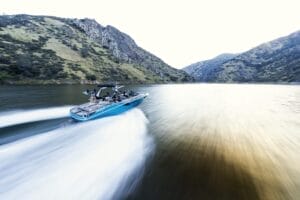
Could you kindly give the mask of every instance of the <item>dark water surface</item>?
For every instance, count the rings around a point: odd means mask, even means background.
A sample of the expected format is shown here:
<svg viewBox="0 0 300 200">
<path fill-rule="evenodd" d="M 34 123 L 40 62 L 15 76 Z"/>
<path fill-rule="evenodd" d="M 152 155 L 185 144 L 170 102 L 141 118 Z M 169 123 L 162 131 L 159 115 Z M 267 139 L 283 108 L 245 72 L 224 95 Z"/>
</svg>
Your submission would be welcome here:
<svg viewBox="0 0 300 200">
<path fill-rule="evenodd" d="M 88 86 L 0 86 L 0 199 L 73 199 L 243 199 L 300 199 L 300 85 L 255 85 L 215 84 L 189 84 L 180 85 L 130 86 L 137 91 L 150 93 L 149 97 L 139 107 L 121 115 L 84 123 L 75 123 L 67 117 L 70 106 L 85 102 L 87 98 L 80 93 Z"/>
</svg>

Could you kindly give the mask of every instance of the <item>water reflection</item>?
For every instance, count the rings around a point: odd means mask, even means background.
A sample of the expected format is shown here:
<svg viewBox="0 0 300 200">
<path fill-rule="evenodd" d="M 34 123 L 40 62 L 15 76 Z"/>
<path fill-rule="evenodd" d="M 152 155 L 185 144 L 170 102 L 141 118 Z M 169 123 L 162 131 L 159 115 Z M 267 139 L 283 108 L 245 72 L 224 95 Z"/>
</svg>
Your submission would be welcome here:
<svg viewBox="0 0 300 200">
<path fill-rule="evenodd" d="M 150 119 L 150 129 L 157 139 L 158 147 L 152 163 L 148 168 L 145 176 L 138 190 L 129 199 L 276 199 L 300 199 L 300 143 L 299 86 L 249 85 L 240 85 L 198 84 L 196 85 L 169 85 L 152 88 L 150 96 L 151 100 L 145 108 Z"/>
</svg>

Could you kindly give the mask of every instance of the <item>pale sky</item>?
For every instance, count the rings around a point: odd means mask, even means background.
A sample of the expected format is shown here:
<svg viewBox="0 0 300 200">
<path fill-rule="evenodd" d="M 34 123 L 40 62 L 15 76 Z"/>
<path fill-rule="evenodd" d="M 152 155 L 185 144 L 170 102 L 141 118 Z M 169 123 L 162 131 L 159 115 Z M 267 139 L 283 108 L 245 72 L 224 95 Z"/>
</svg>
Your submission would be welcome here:
<svg viewBox="0 0 300 200">
<path fill-rule="evenodd" d="M 195 62 L 211 58 L 223 53 L 236 53 L 245 51 L 262 43 L 291 33 L 300 29 L 300 0 L 180 0 L 82 0 L 75 0 L 71 1 L 65 0 L 0 0 L 0 14 L 19 14 L 24 13 L 38 15 L 50 15 L 62 17 L 79 18 L 84 18 L 86 17 L 95 19 L 102 25 L 111 25 L 128 34 L 135 40 L 138 45 L 156 55 L 172 66 L 177 68 L 181 68 Z"/>
</svg>

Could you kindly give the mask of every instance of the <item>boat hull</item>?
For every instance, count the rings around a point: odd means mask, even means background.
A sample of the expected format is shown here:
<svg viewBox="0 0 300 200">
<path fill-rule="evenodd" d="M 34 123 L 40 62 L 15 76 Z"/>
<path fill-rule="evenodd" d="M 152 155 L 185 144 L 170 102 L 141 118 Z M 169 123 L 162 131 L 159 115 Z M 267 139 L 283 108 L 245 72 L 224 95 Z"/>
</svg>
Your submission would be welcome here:
<svg viewBox="0 0 300 200">
<path fill-rule="evenodd" d="M 74 120 L 79 121 L 86 121 L 101 118 L 116 115 L 120 114 L 129 110 L 137 106 L 143 102 L 144 98 L 148 95 L 144 95 L 132 101 L 123 103 L 124 102 L 119 103 L 115 103 L 115 104 L 108 107 L 104 109 L 97 111 L 91 115 L 86 117 L 80 116 L 71 112 L 70 111 L 70 115 Z"/>
</svg>

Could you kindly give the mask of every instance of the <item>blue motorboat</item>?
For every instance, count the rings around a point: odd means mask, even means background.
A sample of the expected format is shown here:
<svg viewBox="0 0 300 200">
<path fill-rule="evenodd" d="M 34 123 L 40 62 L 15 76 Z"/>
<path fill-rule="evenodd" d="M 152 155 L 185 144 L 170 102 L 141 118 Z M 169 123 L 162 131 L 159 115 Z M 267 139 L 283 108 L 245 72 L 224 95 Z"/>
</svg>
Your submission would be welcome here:
<svg viewBox="0 0 300 200">
<path fill-rule="evenodd" d="M 114 84 L 102 84 L 97 86 L 100 88 L 97 92 L 94 88 L 93 92 L 88 90 L 83 93 L 90 96 L 89 102 L 78 106 L 76 106 L 70 109 L 70 116 L 74 119 L 78 121 L 85 121 L 119 114 L 139 105 L 148 95 L 148 93 L 143 94 L 125 90 L 119 90 L 125 86 L 121 86 Z M 108 91 L 105 95 L 102 94 L 104 90 L 109 89 L 113 90 L 111 95 Z"/>
</svg>

